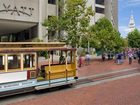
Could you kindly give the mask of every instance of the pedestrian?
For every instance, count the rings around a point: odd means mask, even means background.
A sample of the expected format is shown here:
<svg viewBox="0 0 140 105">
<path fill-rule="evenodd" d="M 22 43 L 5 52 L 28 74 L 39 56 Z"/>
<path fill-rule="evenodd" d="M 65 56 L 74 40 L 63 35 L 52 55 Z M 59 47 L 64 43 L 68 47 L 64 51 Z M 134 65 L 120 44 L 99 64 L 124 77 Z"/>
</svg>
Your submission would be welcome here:
<svg viewBox="0 0 140 105">
<path fill-rule="evenodd" d="M 121 56 L 121 63 L 124 63 L 125 57 L 122 51 Z"/>
<path fill-rule="evenodd" d="M 140 64 L 140 48 L 137 52 L 138 60 L 138 64 Z"/>
<path fill-rule="evenodd" d="M 79 67 L 82 67 L 83 63 L 82 55 L 80 55 L 79 58 Z"/>
<path fill-rule="evenodd" d="M 88 52 L 87 52 L 85 56 L 85 61 L 86 65 L 89 65 L 90 63 L 90 56 Z"/>
<path fill-rule="evenodd" d="M 121 59 L 122 61 L 122 54 L 120 53 L 118 53 L 117 60 L 117 64 L 121 64 L 122 63 Z"/>
<path fill-rule="evenodd" d="M 123 55 L 124 59 L 126 59 L 126 55 L 127 55 L 125 51 L 123 51 Z"/>
<path fill-rule="evenodd" d="M 134 50 L 133 55 L 134 60 L 136 61 L 137 57 L 137 52 L 138 51 Z"/>
<path fill-rule="evenodd" d="M 129 64 L 133 64 L 132 63 L 133 54 L 131 50 L 129 51 L 128 52 Z"/>
<path fill-rule="evenodd" d="M 111 53 L 109 51 L 108 53 L 107 57 L 108 55 L 108 59 L 109 61 L 111 57 Z"/>
<path fill-rule="evenodd" d="M 118 59 L 118 52 L 115 52 L 115 57 L 114 62 L 117 63 Z"/>
<path fill-rule="evenodd" d="M 105 53 L 102 53 L 102 61 L 105 61 Z"/>
<path fill-rule="evenodd" d="M 112 60 L 114 56 L 113 52 L 111 52 L 111 60 Z"/>
<path fill-rule="evenodd" d="M 65 58 L 61 53 L 61 56 L 59 58 L 59 64 L 64 64 L 65 62 Z"/>
</svg>

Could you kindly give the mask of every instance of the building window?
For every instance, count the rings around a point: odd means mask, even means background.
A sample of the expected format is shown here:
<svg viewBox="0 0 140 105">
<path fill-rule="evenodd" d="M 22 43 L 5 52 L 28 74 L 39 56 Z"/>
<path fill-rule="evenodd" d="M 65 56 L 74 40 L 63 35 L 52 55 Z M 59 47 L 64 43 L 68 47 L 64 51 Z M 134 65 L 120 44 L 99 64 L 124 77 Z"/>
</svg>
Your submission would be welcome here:
<svg viewBox="0 0 140 105">
<path fill-rule="evenodd" d="M 56 33 L 56 31 L 48 31 L 48 41 L 54 41 Z"/>
<path fill-rule="evenodd" d="M 5 36 L 1 36 L 0 38 L 0 42 L 8 42 L 8 36 L 6 34 Z"/>
<path fill-rule="evenodd" d="M 50 20 L 53 16 L 48 15 L 48 20 Z"/>
<path fill-rule="evenodd" d="M 96 0 L 96 4 L 104 5 L 104 0 Z"/>
<path fill-rule="evenodd" d="M 96 13 L 99 13 L 104 14 L 104 8 L 102 8 L 96 7 Z"/>
<path fill-rule="evenodd" d="M 56 4 L 56 0 L 48 0 L 48 4 Z"/>
</svg>

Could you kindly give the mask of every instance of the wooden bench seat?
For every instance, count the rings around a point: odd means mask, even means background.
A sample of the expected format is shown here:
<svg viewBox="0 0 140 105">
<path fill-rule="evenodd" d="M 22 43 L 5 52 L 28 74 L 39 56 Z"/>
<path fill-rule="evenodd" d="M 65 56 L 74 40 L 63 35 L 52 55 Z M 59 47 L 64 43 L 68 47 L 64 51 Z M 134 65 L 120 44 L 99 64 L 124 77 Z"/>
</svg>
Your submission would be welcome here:
<svg viewBox="0 0 140 105">
<path fill-rule="evenodd" d="M 52 70 L 48 71 L 47 69 L 47 74 L 49 74 L 49 72 L 52 73 L 62 73 L 67 71 L 65 70 L 59 69 L 61 70 Z M 73 69 L 68 69 L 67 72 L 75 71 Z"/>
</svg>

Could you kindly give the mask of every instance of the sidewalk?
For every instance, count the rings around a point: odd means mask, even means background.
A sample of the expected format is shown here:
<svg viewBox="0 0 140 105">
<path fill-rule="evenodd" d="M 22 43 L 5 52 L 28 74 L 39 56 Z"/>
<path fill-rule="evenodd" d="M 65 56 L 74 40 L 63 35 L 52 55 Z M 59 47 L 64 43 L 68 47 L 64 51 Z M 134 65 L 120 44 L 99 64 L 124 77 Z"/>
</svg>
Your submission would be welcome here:
<svg viewBox="0 0 140 105">
<path fill-rule="evenodd" d="M 101 59 L 102 58 L 93 57 L 91 62 L 90 65 L 86 66 L 85 65 L 79 68 L 78 69 L 78 75 L 79 77 L 83 77 L 93 75 L 104 73 L 109 72 L 120 70 L 135 68 L 140 68 L 140 66 L 137 61 L 136 59 L 134 62 L 134 59 L 131 65 L 129 65 L 128 60 L 127 58 L 124 62 L 124 63 L 119 65 L 114 62 L 114 60 L 107 60 L 103 62 Z"/>
</svg>

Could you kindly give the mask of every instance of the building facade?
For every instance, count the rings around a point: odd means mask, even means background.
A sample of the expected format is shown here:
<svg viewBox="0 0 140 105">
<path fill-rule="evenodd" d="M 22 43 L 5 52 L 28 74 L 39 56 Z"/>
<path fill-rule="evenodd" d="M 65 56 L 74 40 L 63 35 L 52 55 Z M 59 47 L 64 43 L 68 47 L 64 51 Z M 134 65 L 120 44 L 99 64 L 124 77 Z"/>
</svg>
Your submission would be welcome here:
<svg viewBox="0 0 140 105">
<path fill-rule="evenodd" d="M 1 0 L 0 7 L 0 41 L 29 41 L 33 39 L 34 38 L 39 37 L 37 38 L 42 39 L 45 41 L 51 41 L 55 40 L 55 36 L 54 38 L 55 33 L 51 32 L 52 33 L 47 32 L 46 28 L 42 26 L 42 24 L 46 18 L 48 18 L 52 16 L 57 16 L 59 15 L 59 11 L 57 3 L 57 0 Z M 118 0 L 88 0 L 87 5 L 92 5 L 93 10 L 95 10 L 95 16 L 91 18 L 91 23 L 94 24 L 95 24 L 96 21 L 102 17 L 107 17 L 111 22 L 113 26 L 117 29 L 118 29 Z M 46 36 L 46 33 L 50 33 L 48 34 Z"/>
<path fill-rule="evenodd" d="M 33 35 L 37 35 L 37 32 L 39 19 L 38 14 L 39 16 L 39 4 L 38 6 L 39 1 L 37 0 L 1 0 L 0 7 L 0 41 L 15 41 L 28 40 L 34 37 Z"/>
<path fill-rule="evenodd" d="M 118 0 L 88 0 L 88 5 L 89 7 L 92 3 L 92 7 L 94 11 L 95 9 L 95 16 L 91 19 L 91 23 L 95 24 L 95 22 L 97 22 L 100 18 L 105 17 L 107 17 L 115 28 L 118 30 Z"/>
</svg>

